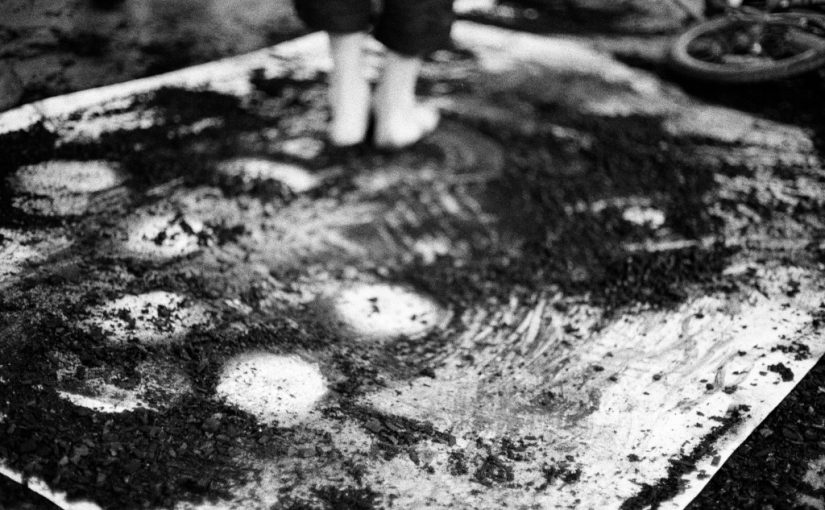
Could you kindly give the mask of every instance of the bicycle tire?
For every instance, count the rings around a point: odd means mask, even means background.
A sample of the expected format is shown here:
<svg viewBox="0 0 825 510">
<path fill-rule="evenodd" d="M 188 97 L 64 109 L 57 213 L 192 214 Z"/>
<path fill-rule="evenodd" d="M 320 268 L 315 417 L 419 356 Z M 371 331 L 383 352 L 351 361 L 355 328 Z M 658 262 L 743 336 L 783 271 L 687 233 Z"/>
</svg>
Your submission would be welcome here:
<svg viewBox="0 0 825 510">
<path fill-rule="evenodd" d="M 825 38 L 805 32 L 792 32 L 793 42 L 806 50 L 790 58 L 767 62 L 763 64 L 743 66 L 721 63 L 712 63 L 695 58 L 688 51 L 690 44 L 702 36 L 743 25 L 743 20 L 726 17 L 708 20 L 693 27 L 679 36 L 670 47 L 669 62 L 676 71 L 684 75 L 698 79 L 728 83 L 752 83 L 776 80 L 796 76 L 816 69 L 825 65 Z M 815 16 L 807 14 L 783 13 L 774 17 L 783 20 L 782 26 L 787 26 L 794 21 L 802 18 L 809 19 Z M 815 15 L 818 24 L 825 27 L 825 16 Z M 778 23 L 769 20 L 767 24 Z"/>
</svg>

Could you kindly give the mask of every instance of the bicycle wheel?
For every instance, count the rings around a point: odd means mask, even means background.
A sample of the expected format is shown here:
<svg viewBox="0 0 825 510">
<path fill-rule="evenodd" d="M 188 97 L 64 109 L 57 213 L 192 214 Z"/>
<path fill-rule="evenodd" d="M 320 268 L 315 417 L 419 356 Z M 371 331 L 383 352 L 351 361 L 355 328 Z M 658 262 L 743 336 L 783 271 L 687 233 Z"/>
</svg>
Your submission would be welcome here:
<svg viewBox="0 0 825 510">
<path fill-rule="evenodd" d="M 669 57 L 671 65 L 679 72 L 695 78 L 728 83 L 749 83 L 774 80 L 802 74 L 825 65 L 825 16 L 799 13 L 770 14 L 766 19 L 754 17 L 726 17 L 709 20 L 690 29 L 678 37 L 671 47 Z"/>
</svg>

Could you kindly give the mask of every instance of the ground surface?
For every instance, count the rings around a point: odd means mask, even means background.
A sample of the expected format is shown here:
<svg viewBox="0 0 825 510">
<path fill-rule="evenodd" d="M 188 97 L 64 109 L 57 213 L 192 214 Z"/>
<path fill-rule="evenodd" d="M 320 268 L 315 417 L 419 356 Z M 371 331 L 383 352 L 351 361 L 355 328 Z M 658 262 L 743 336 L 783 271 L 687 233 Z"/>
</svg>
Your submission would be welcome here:
<svg viewBox="0 0 825 510">
<path fill-rule="evenodd" d="M 290 2 L 285 0 L 99 0 L 5 0 L 0 8 L 0 110 L 41 98 L 145 76 L 248 51 L 270 45 L 304 32 L 304 28 L 296 18 Z M 530 20 L 521 19 L 544 29 L 636 34 L 656 34 L 667 33 L 682 25 L 686 18 L 685 12 L 666 1 L 637 0 L 618 2 L 599 0 L 539 0 L 531 3 Z M 513 10 L 506 6 L 495 15 L 505 22 L 512 22 Z M 687 6 L 698 6 L 699 0 L 682 0 Z"/>
<path fill-rule="evenodd" d="M 200 1 L 184 0 L 111 1 L 69 0 L 5 0 L 0 8 L 0 85 L 6 85 L 4 92 L 15 97 L 0 99 L 0 105 L 8 107 L 12 104 L 145 76 L 260 48 L 295 36 L 303 31 L 288 2 L 263 0 Z M 13 72 L 17 86 L 7 76 Z"/>
<path fill-rule="evenodd" d="M 771 505 L 775 508 L 788 508 L 806 501 L 809 504 L 818 504 L 816 499 L 799 499 L 801 493 L 811 498 L 821 496 L 821 476 L 816 471 L 821 465 L 820 457 L 824 453 L 821 441 L 823 422 L 818 410 L 821 409 L 821 369 L 818 366 L 772 415 L 748 440 L 728 462 L 693 505 L 702 508 L 734 508 Z M 821 96 L 822 80 L 820 76 L 810 76 L 798 80 L 768 87 L 754 87 L 743 93 L 741 89 L 729 90 L 714 88 L 711 90 L 698 84 L 685 84 L 689 92 L 710 102 L 727 105 L 756 114 L 758 117 L 800 126 L 809 134 L 813 144 L 812 148 L 800 150 L 800 148 L 771 149 L 768 152 L 744 154 L 736 150 L 741 141 L 735 141 L 734 144 L 720 144 L 721 154 L 711 150 L 713 163 L 701 163 L 714 167 L 720 165 L 725 169 L 723 173 L 734 176 L 754 170 L 740 159 L 744 157 L 766 160 L 771 168 L 786 172 L 784 179 L 799 178 L 801 170 L 804 177 L 820 182 L 817 172 L 822 170 L 817 162 L 822 146 L 823 120 L 817 110 L 809 108 Z M 720 268 L 713 261 L 721 255 L 726 262 L 732 254 L 716 254 L 713 250 L 699 250 L 698 254 L 688 251 L 689 258 L 699 257 L 690 263 L 700 267 L 699 273 L 691 269 L 682 275 L 679 262 L 686 254 L 681 251 L 674 258 L 654 259 L 652 268 L 647 268 L 639 274 L 631 263 L 630 272 L 612 281 L 610 275 L 588 274 L 603 265 L 611 268 L 609 262 L 612 256 L 598 251 L 592 252 L 591 241 L 581 244 L 582 239 L 588 239 L 587 226 L 593 227 L 592 222 L 588 222 L 585 214 L 584 217 L 576 217 L 584 226 L 571 232 L 557 231 L 554 235 L 562 235 L 562 239 L 574 239 L 572 245 L 585 250 L 583 252 L 574 251 L 561 258 L 567 261 L 583 261 L 578 269 L 565 266 L 550 270 L 551 274 L 546 277 L 555 286 L 559 286 L 562 291 L 574 292 L 582 285 L 598 295 L 595 289 L 605 286 L 607 293 L 600 299 L 617 300 L 613 305 L 626 306 L 628 303 L 641 302 L 661 306 L 672 302 L 679 302 L 685 298 L 681 294 L 681 287 L 695 285 L 697 282 L 706 288 L 707 284 L 724 288 L 732 283 L 724 278 L 718 282 L 719 275 L 702 273 L 706 269 L 715 272 Z M 747 257 L 757 253 L 755 260 L 760 264 L 778 264 L 780 267 L 791 265 L 806 267 L 815 272 L 821 270 L 822 263 L 821 227 L 815 219 L 820 212 L 821 202 L 814 197 L 805 198 L 804 187 L 811 182 L 800 181 L 803 186 L 792 187 L 792 193 L 788 199 L 787 189 L 777 188 L 765 192 L 757 188 L 743 190 L 743 194 L 725 198 L 738 210 L 743 211 L 742 214 L 752 219 L 739 225 L 746 233 L 750 229 L 759 230 L 765 239 L 776 241 L 776 244 L 745 246 L 744 254 L 737 252 L 734 257 Z M 566 151 L 585 151 L 590 158 L 596 157 L 596 167 L 616 165 L 618 174 L 627 179 L 627 173 L 632 174 L 638 170 L 635 167 L 641 164 L 644 167 L 645 158 L 652 157 L 658 166 L 662 163 L 655 154 L 645 153 L 642 147 L 632 141 L 637 137 L 647 140 L 645 137 L 662 135 L 658 132 L 653 135 L 641 125 L 630 121 L 620 123 L 620 131 L 630 136 L 618 143 L 609 141 L 618 134 L 617 126 L 603 125 L 595 121 L 592 125 L 580 119 L 568 118 L 564 114 L 565 109 L 550 102 L 550 114 L 555 116 L 552 121 L 568 129 L 573 129 L 576 137 L 581 137 L 581 132 L 593 136 L 604 145 L 594 149 L 578 147 L 575 140 L 568 140 L 569 133 L 558 131 L 552 134 L 556 143 Z M 210 280 L 202 275 L 198 277 L 187 276 L 185 271 L 181 274 L 181 262 L 156 272 L 155 263 L 137 260 L 134 256 L 121 256 L 110 265 L 102 259 L 92 257 L 93 262 L 91 270 L 104 272 L 113 288 L 123 288 L 124 282 L 131 281 L 126 287 L 131 292 L 158 286 L 166 289 L 185 289 L 188 293 L 214 300 L 218 296 L 226 294 L 226 289 L 210 290 L 208 285 L 204 286 Z M 484 292 L 496 293 L 496 282 L 505 282 L 509 288 L 515 280 L 523 283 L 533 278 L 533 267 L 541 267 L 550 261 L 540 256 L 541 251 L 534 254 L 539 257 L 536 261 L 539 266 L 512 267 L 513 254 L 505 254 L 492 267 L 482 268 L 474 264 L 467 274 L 473 277 L 469 281 L 461 281 L 457 288 L 459 295 L 441 297 L 442 304 L 446 301 L 451 310 L 461 309 L 458 305 L 474 299 L 463 295 L 471 289 L 473 293 L 480 292 L 483 297 Z M 51 262 L 44 269 L 37 269 L 28 280 L 25 288 L 32 296 L 41 296 L 43 285 L 61 289 L 59 293 L 77 287 L 79 279 L 90 270 L 77 251 L 71 256 L 81 259 L 78 263 L 58 258 L 57 263 Z M 235 228 L 237 225 L 208 225 L 206 228 L 193 226 L 183 220 L 174 218 L 168 219 L 168 227 L 160 230 L 151 238 L 158 240 L 156 246 L 163 248 L 166 238 L 159 238 L 161 231 L 184 239 L 195 231 L 195 239 L 203 239 L 205 247 L 212 243 L 232 245 L 238 236 L 242 237 L 248 233 L 244 229 Z M 43 216 L 56 216 L 58 217 L 79 207 L 84 211 L 88 204 L 77 205 L 77 196 L 57 206 L 51 201 L 44 211 L 42 201 L 38 202 L 36 198 L 21 204 L 19 201 L 13 209 L 6 209 L 12 216 L 28 225 L 39 225 L 41 228 L 60 226 L 51 220 L 44 220 Z M 674 229 L 682 238 L 699 239 L 709 233 L 714 233 L 713 217 L 703 218 L 701 215 L 692 218 L 693 214 L 675 213 L 679 208 L 666 208 L 667 229 Z M 220 189 L 229 190 L 230 193 L 250 193 L 253 196 L 265 196 L 271 201 L 283 192 L 276 186 L 273 190 L 271 182 L 264 183 L 240 181 L 230 179 L 216 183 Z M 532 204 L 523 214 L 538 214 L 535 221 L 538 224 L 547 223 L 548 210 L 542 209 L 543 207 L 552 207 L 556 200 L 560 200 L 563 205 L 578 193 L 582 193 L 586 202 L 592 201 L 591 194 L 598 191 L 586 188 L 566 188 L 570 195 L 553 198 L 552 196 L 529 198 L 529 204 L 536 200 L 540 207 L 535 212 Z M 637 242 L 646 240 L 652 233 L 644 229 L 651 228 L 650 220 L 655 224 L 659 221 L 654 218 L 642 221 L 642 231 L 635 231 L 633 227 L 608 224 L 606 227 L 598 227 L 601 235 L 596 237 L 601 241 L 605 236 L 623 241 L 636 239 Z M 217 356 L 222 360 L 226 353 L 219 354 L 209 350 L 199 350 L 194 353 L 175 353 L 190 364 L 186 371 L 191 376 L 200 372 L 199 365 L 204 362 L 206 372 L 214 373 L 215 367 L 209 368 Z M 180 491 L 193 494 L 200 492 L 209 493 L 212 488 L 208 479 L 174 479 L 169 482 L 174 485 L 170 488 L 161 487 L 159 498 L 170 492 Z M 372 160 L 370 154 L 332 155 L 331 161 L 322 155 L 321 159 L 312 159 L 311 167 L 317 165 L 321 170 L 332 163 L 344 164 L 345 167 L 354 165 L 350 158 L 355 157 L 356 166 L 381 164 Z M 249 281 L 250 276 L 240 277 L 234 285 L 238 288 L 226 295 L 237 295 L 242 305 L 260 307 L 260 297 L 247 295 L 240 290 L 245 289 L 245 291 L 267 294 L 273 289 L 256 289 L 257 286 L 242 282 Z M 432 239 L 420 246 L 420 251 L 416 252 L 422 258 L 418 261 L 402 261 L 401 266 L 413 262 L 428 267 L 445 255 L 444 246 L 432 242 Z M 350 503 L 366 505 L 373 499 L 370 493 L 326 493 L 319 500 L 332 507 L 343 498 L 350 498 Z M 294 107 L 299 108 L 304 100 L 304 92 L 295 92 L 302 90 L 299 82 L 292 87 L 283 88 L 283 84 L 276 83 L 274 88 L 262 90 L 275 97 L 289 96 L 295 101 Z M 496 461 L 482 462 L 477 472 L 481 472 L 481 480 L 490 480 L 495 483 L 497 476 L 504 476 L 506 481 L 506 469 Z M 306 156 L 306 150 L 312 153 L 313 137 L 297 137 L 303 148 L 284 151 L 279 149 L 282 158 L 286 155 L 287 162 Z M 440 79 L 440 82 L 425 84 L 427 86 L 435 85 L 435 89 L 424 91 L 436 95 L 460 93 L 460 82 Z M 406 269 L 402 274 L 389 273 L 391 277 L 417 286 L 439 295 L 438 289 L 420 278 L 407 274 L 411 269 Z M 77 445 L 67 445 L 67 475 L 78 477 L 77 470 L 73 466 L 80 466 L 88 454 L 76 457 L 68 454 L 73 451 L 77 455 Z M 260 142 L 245 140 L 230 142 L 231 147 L 219 150 L 231 153 L 237 150 L 236 144 L 245 147 L 243 152 L 260 155 Z M 694 139 L 688 144 L 688 156 L 681 147 L 677 153 L 680 157 L 707 157 L 706 146 L 700 151 L 691 145 L 697 143 Z M 49 319 L 49 312 L 39 318 L 35 323 L 46 320 L 40 326 L 50 331 L 56 329 L 63 336 L 60 327 L 48 321 L 57 320 L 59 323 L 67 319 L 63 316 Z M 184 241 L 183 244 L 172 243 L 170 249 L 173 256 L 187 255 L 192 248 Z M 378 421 L 367 429 L 381 437 L 387 430 L 380 422 L 386 418 L 377 417 Z M 662 264 L 671 273 L 676 266 L 674 275 L 679 275 L 676 279 L 656 275 L 657 265 Z M 95 157 L 111 157 L 112 154 L 121 154 L 117 146 L 123 142 L 113 139 L 113 152 L 109 148 Z M 292 179 L 292 192 L 296 186 L 300 190 L 310 185 L 314 180 L 296 179 L 293 174 Z M 544 232 L 524 232 L 523 236 L 536 242 L 547 234 Z M 139 164 L 153 167 L 158 162 L 146 161 L 142 156 L 133 162 L 127 159 L 127 165 Z M 612 206 L 620 208 L 614 211 L 611 208 L 604 213 L 598 213 L 599 222 L 609 217 L 609 213 L 621 213 L 620 209 L 627 204 Z M 103 358 L 103 362 L 82 360 L 81 365 L 105 366 L 113 360 Z M 575 161 L 575 158 L 563 152 L 540 157 L 561 158 L 566 161 Z M 37 250 L 44 247 L 37 244 L 41 241 L 29 239 L 21 245 Z M 619 149 L 622 145 L 629 144 L 634 150 L 642 150 L 640 157 Z M 89 249 L 96 249 L 98 241 L 81 235 Z M 321 193 L 341 193 L 339 184 L 332 184 Z M 492 287 L 485 292 L 474 287 L 479 283 L 472 281 L 482 275 L 482 287 L 490 285 Z M 25 161 L 40 161 L 44 156 L 33 153 L 23 157 Z M 766 107 L 764 97 L 781 97 L 781 101 Z M 413 367 L 416 370 L 424 370 L 430 373 L 426 366 L 422 368 L 420 364 L 423 358 L 418 356 Z M 501 136 L 500 127 L 486 129 L 489 135 Z M 552 181 L 553 187 L 566 186 L 565 181 L 572 177 Z M 70 145 L 63 154 L 77 157 L 79 154 Z M 387 278 L 381 267 L 368 269 L 375 272 L 380 278 Z M 149 179 L 164 181 L 163 175 L 150 172 Z M 363 375 L 350 375 L 346 380 L 350 382 L 363 379 Z M 195 377 L 196 385 L 203 384 L 208 388 L 215 384 L 207 380 L 201 382 Z M 258 344 L 259 340 L 242 340 L 245 347 Z M 207 354 L 205 360 L 189 359 L 193 354 Z M 275 275 L 276 280 L 290 280 L 292 276 L 279 274 Z M 90 291 L 92 295 L 100 292 L 100 289 L 82 291 L 88 300 Z M 151 140 L 129 141 L 127 144 L 155 143 Z M 502 24 L 509 22 L 499 16 L 492 16 L 493 20 Z M 10 310 L 20 309 L 20 304 L 6 303 Z M 307 126 L 291 128 L 306 135 Z M 45 466 L 30 466 L 31 472 L 35 474 Z M 527 269 L 532 278 L 523 278 L 518 275 Z M 572 80 L 567 82 L 571 88 L 584 82 Z M 161 104 L 165 108 L 170 104 L 175 104 L 174 97 Z M 237 120 L 239 126 L 245 127 L 243 114 Z M 140 349 L 135 353 L 140 360 L 145 360 L 146 354 L 140 354 Z M 667 152 L 676 150 L 670 145 L 663 150 L 667 159 Z M 120 177 L 110 177 L 112 184 L 119 184 Z M 33 447 L 38 452 L 39 445 L 26 443 L 26 448 Z M 191 112 L 175 112 L 185 119 Z M 791 229 L 786 221 L 789 215 L 794 221 Z M 735 283 L 746 287 L 751 283 L 737 280 Z M 410 425 L 394 425 L 394 428 L 409 429 Z M 346 244 L 337 248 L 345 251 L 352 248 Z M 479 249 L 473 244 L 481 241 L 469 241 L 470 248 Z M 284 106 L 279 104 L 270 105 L 270 108 L 278 109 Z M 529 159 L 523 163 L 529 167 L 538 163 L 530 163 Z M 351 279 L 354 275 L 344 273 L 345 279 Z M 762 232 L 763 225 L 766 221 L 769 228 Z M 64 302 L 57 307 L 62 310 L 66 310 Z M 415 240 L 420 234 L 408 233 Z M 111 376 L 95 374 L 98 379 Z M 243 427 L 243 423 L 233 423 L 232 426 Z M 777 158 L 786 162 L 777 166 Z M 782 291 L 795 293 L 792 287 Z M 799 241 L 796 244 L 783 242 L 789 240 Z M 61 363 L 60 359 L 49 361 L 49 363 Z M 135 366 L 130 366 L 126 373 L 131 373 Z M 56 454 L 44 452 L 45 458 Z M 670 490 L 665 485 L 660 490 L 667 492 Z M 91 303 L 84 302 L 84 305 L 94 303 L 98 298 L 93 298 Z M 208 122 L 205 137 L 209 139 Z M 224 255 L 231 260 L 237 255 Z M 8 231 L 6 237 L 11 237 L 14 232 Z M 460 271 L 450 277 L 462 276 Z M 213 106 L 222 110 L 219 102 Z M 143 190 L 152 188 L 141 188 L 140 185 L 134 189 Z M 289 202 L 289 192 L 283 200 Z M 446 251 L 449 253 L 456 249 L 455 246 Z M 64 388 L 64 392 L 74 389 L 71 387 Z M 510 185 L 524 186 L 510 181 Z M 535 189 L 546 189 L 539 184 Z M 640 209 L 646 209 L 650 204 L 645 204 Z M 203 340 L 205 346 L 210 342 L 208 339 Z M 194 184 L 200 184 L 196 175 Z M 580 274 L 571 281 L 571 275 Z M 635 283 L 639 277 L 644 283 Z M 97 446 L 98 436 L 92 442 Z M 681 197 L 681 192 L 671 196 Z M 26 213 L 21 218 L 20 209 Z M 92 445 L 87 448 L 97 452 Z M 576 169 L 569 170 L 576 176 Z M 672 166 L 672 160 L 664 160 Z M 461 228 L 460 224 L 450 228 Z M 348 185 L 345 178 L 341 183 Z M 147 182 L 144 186 L 157 183 Z M 668 138 L 666 144 L 674 141 Z M 71 346 L 71 332 L 68 341 Z M 278 135 L 274 133 L 275 140 L 278 140 Z M 170 174 L 178 174 L 171 169 Z M 61 312 L 61 314 L 69 313 L 71 319 L 71 312 Z M 71 487 L 71 482 L 63 486 Z M 82 154 L 85 159 L 91 156 Z M 54 206 L 63 209 L 53 210 Z M 79 453 L 86 451 L 81 447 Z M 599 160 L 598 154 L 604 154 Z M 681 208 L 685 205 L 677 202 Z M 767 218 L 773 218 L 773 221 L 767 221 Z M 805 156 L 801 161 L 798 156 Z M 202 422 L 197 427 L 205 426 Z M 194 242 L 197 248 L 199 241 Z M 162 163 L 160 167 L 170 162 Z M 703 167 L 693 167 L 693 170 Z M 742 250 L 742 247 L 737 247 L 737 250 Z M 119 273 L 125 270 L 125 275 Z M 499 274 L 504 277 L 494 277 Z M 149 352 L 158 347 L 152 347 Z M 51 440 L 52 436 L 44 438 Z M 29 458 L 35 458 L 29 453 Z M 56 304 L 52 301 L 49 306 Z M 387 264 L 391 268 L 392 262 Z M 265 287 L 267 283 L 260 284 Z M 395 372 L 397 377 L 400 372 Z"/>
</svg>

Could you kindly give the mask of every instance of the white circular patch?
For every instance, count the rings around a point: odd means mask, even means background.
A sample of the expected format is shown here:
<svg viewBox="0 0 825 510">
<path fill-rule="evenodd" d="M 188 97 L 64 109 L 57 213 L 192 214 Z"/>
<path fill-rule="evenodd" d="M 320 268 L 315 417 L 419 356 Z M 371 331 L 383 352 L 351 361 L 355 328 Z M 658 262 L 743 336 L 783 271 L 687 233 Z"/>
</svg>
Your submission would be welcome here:
<svg viewBox="0 0 825 510">
<path fill-rule="evenodd" d="M 425 264 L 432 264 L 440 256 L 446 255 L 457 250 L 451 245 L 450 240 L 445 237 L 431 237 L 427 236 L 417 240 L 413 246 L 413 252 L 422 258 Z"/>
<path fill-rule="evenodd" d="M 306 137 L 300 137 L 291 139 L 285 140 L 278 145 L 277 149 L 286 154 L 296 157 L 308 160 L 312 159 L 320 155 L 324 148 L 324 142 L 318 138 Z"/>
<path fill-rule="evenodd" d="M 148 216 L 130 223 L 127 238 L 123 246 L 124 250 L 131 255 L 142 258 L 163 259 L 168 259 L 192 254 L 200 249 L 199 236 L 204 233 L 204 225 L 196 219 L 170 214 L 154 216 Z"/>
<path fill-rule="evenodd" d="M 317 177 L 301 166 L 259 158 L 237 158 L 221 162 L 218 166 L 218 171 L 224 175 L 243 178 L 247 182 L 266 180 L 270 179 L 278 181 L 290 188 L 293 192 L 300 193 L 307 191 L 317 186 L 320 181 Z"/>
<path fill-rule="evenodd" d="M 138 295 L 128 295 L 91 310 L 91 317 L 82 323 L 86 328 L 98 326 L 113 343 L 123 343 L 133 339 L 145 344 L 158 344 L 169 343 L 181 338 L 194 327 L 209 324 L 208 316 L 203 306 L 195 304 L 186 304 L 184 297 L 164 291 L 156 291 Z"/>
<path fill-rule="evenodd" d="M 355 284 L 341 290 L 331 298 L 334 314 L 351 332 L 360 337 L 371 339 L 390 339 L 402 337 L 414 338 L 424 335 L 446 319 L 447 313 L 433 300 L 402 286 L 382 284 Z"/>
<path fill-rule="evenodd" d="M 20 193 L 26 193 L 38 196 L 29 197 L 23 196 L 14 198 L 14 205 L 30 214 L 63 215 L 81 214 L 87 211 L 90 205 L 90 194 L 110 189 L 122 184 L 126 179 L 125 174 L 113 163 L 106 161 L 88 161 L 56 160 L 34 165 L 24 166 L 18 169 L 10 179 L 10 183 L 13 189 Z"/>
<path fill-rule="evenodd" d="M 263 423 L 276 423 L 280 426 L 288 427 L 301 423 L 327 391 L 326 382 L 317 365 L 309 363 L 296 356 L 277 355 L 263 352 L 242 354 L 228 361 L 222 371 L 216 390 L 217 396 L 230 404 L 255 416 Z"/>
<path fill-rule="evenodd" d="M 158 364 L 144 361 L 136 370 L 138 381 L 131 384 L 123 376 L 110 368 L 99 368 L 87 369 L 83 381 L 79 383 L 80 388 L 68 390 L 59 390 L 57 394 L 78 406 L 85 407 L 99 412 L 112 413 L 130 411 L 140 408 L 154 410 L 172 405 L 191 390 L 191 386 L 186 376 L 180 369 L 164 363 Z M 73 382 L 68 376 L 69 369 L 58 372 L 58 379 L 65 384 Z"/>
<path fill-rule="evenodd" d="M 646 207 L 631 206 L 623 211 L 622 216 L 625 221 L 642 226 L 648 226 L 655 229 L 659 227 L 665 223 L 665 214 L 658 209 Z"/>
<path fill-rule="evenodd" d="M 84 161 L 56 160 L 35 165 L 23 166 L 14 175 L 13 182 L 17 190 L 33 193 L 46 193 L 50 194 L 71 193 L 92 193 L 112 188 L 124 182 L 125 178 L 121 171 L 113 163 L 106 161 Z"/>
</svg>

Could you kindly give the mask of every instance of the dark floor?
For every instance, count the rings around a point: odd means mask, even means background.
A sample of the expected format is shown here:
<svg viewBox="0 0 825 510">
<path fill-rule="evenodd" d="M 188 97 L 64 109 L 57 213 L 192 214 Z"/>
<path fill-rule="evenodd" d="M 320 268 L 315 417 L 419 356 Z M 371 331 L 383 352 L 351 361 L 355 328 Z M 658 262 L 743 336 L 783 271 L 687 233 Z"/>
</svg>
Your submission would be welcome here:
<svg viewBox="0 0 825 510">
<path fill-rule="evenodd" d="M 0 88 L 0 110 L 15 104 L 82 89 L 129 80 L 260 48 L 295 36 L 304 30 L 293 14 L 290 2 L 265 0 L 4 0 L 0 5 Z"/>
</svg>

